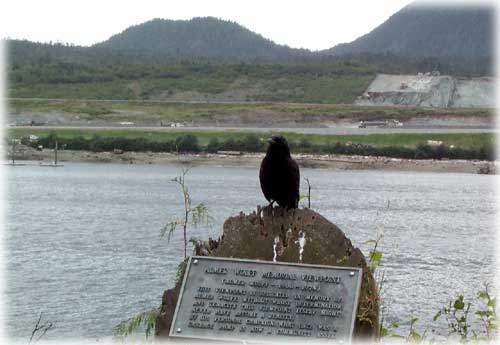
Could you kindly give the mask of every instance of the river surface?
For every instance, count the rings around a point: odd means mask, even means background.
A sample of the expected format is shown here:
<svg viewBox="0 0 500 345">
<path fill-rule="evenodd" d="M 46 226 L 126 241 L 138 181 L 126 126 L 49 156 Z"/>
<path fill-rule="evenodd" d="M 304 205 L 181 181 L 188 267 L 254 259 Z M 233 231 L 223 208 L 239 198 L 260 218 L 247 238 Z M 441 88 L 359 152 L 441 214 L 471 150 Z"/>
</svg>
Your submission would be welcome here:
<svg viewBox="0 0 500 345">
<path fill-rule="evenodd" d="M 136 165 L 65 163 L 64 167 L 10 166 L 5 168 L 7 177 L 5 246 L 6 251 L 5 324 L 8 336 L 21 340 L 28 340 L 40 312 L 56 326 L 43 337 L 49 339 L 103 339 L 113 336 L 113 326 L 122 320 L 160 305 L 163 291 L 173 285 L 177 266 L 183 253 L 181 232 L 176 233 L 170 243 L 158 237 L 163 224 L 182 214 L 182 200 L 178 185 L 170 181 L 180 172 L 180 165 Z M 399 320 L 403 331 L 412 315 L 420 318 L 417 328 L 429 326 L 438 333 L 446 334 L 442 323 L 432 323 L 432 316 L 451 298 L 460 293 L 472 299 L 484 282 L 493 282 L 495 271 L 495 176 L 466 174 L 365 171 L 341 171 L 317 169 L 302 169 L 302 176 L 310 178 L 312 185 L 312 208 L 339 226 L 366 255 L 373 245 L 364 243 L 384 233 L 379 247 L 384 254 L 379 272 L 384 272 L 383 303 L 387 322 Z M 190 235 L 197 238 L 217 237 L 226 218 L 241 211 L 252 212 L 258 204 L 267 204 L 261 193 L 256 168 L 194 167 L 186 177 L 193 203 L 206 203 L 215 219 L 212 228 L 190 229 Z"/>
</svg>

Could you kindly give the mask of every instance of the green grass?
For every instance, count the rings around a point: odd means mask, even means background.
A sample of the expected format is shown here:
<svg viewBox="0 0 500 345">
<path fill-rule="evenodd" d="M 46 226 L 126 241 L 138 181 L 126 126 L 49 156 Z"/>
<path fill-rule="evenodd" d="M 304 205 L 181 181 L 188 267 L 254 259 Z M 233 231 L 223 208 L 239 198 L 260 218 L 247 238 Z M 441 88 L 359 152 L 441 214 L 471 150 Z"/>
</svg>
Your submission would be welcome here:
<svg viewBox="0 0 500 345">
<path fill-rule="evenodd" d="M 258 101 L 268 101 L 310 103 L 324 103 L 329 104 L 352 103 L 356 97 L 364 92 L 372 80 L 374 76 L 353 76 L 331 77 L 306 78 L 298 76 L 266 81 L 263 85 L 262 89 L 254 99 Z"/>
<path fill-rule="evenodd" d="M 424 144 L 429 140 L 443 141 L 447 145 L 471 149 L 494 145 L 496 141 L 494 133 L 463 133 L 443 134 L 439 133 L 425 134 L 379 134 L 357 135 L 321 135 L 313 134 L 281 133 L 290 141 L 298 142 L 302 140 L 306 140 L 313 144 L 321 145 L 338 142 L 343 143 L 351 142 L 352 143 L 367 144 L 379 147 L 386 146 L 398 146 L 415 147 L 419 144 Z M 98 134 L 102 137 L 123 138 L 145 138 L 152 141 L 172 140 L 181 135 L 192 134 L 198 138 L 200 144 L 204 146 L 213 138 L 224 140 L 230 138 L 239 139 L 253 132 L 206 131 L 160 130 L 147 130 L 130 128 L 124 129 L 58 129 L 54 130 L 35 127 L 21 128 L 8 129 L 7 136 L 18 138 L 24 137 L 34 134 L 41 137 L 54 132 L 61 138 L 71 138 L 82 136 L 88 139 Z M 258 137 L 266 138 L 277 131 L 270 131 L 263 133 L 255 133 Z"/>
<path fill-rule="evenodd" d="M 450 116 L 480 116 L 493 118 L 495 115 L 493 109 L 480 109 L 452 108 L 448 109 L 420 108 L 374 107 L 367 107 L 342 104 L 276 103 L 277 102 L 253 103 L 191 103 L 124 101 L 108 101 L 68 99 L 64 100 L 44 100 L 12 99 L 7 101 L 10 114 L 33 113 L 45 113 L 58 112 L 75 115 L 87 115 L 89 119 L 96 118 L 106 119 L 139 120 L 210 120 L 217 116 L 234 115 L 242 115 L 254 113 L 272 114 L 276 116 L 290 114 L 308 116 L 319 116 L 335 118 L 347 118 L 355 116 L 359 118 L 382 117 L 390 117 L 404 121 L 413 117 L 423 117 L 431 115 Z"/>
<path fill-rule="evenodd" d="M 350 103 L 366 89 L 376 74 L 376 67 L 362 63 L 347 63 L 332 60 L 277 63 L 255 63 L 212 61 L 200 59 L 176 61 L 152 59 L 124 60 L 122 55 L 116 63 L 99 59 L 81 60 L 73 56 L 65 59 L 60 56 L 54 56 L 54 62 L 43 55 L 34 59 L 33 54 L 24 57 L 29 61 L 23 60 L 10 67 L 7 74 L 9 81 L 9 96 L 17 98 L 112 99 L 130 100 L 163 99 L 176 95 L 192 101 L 193 95 L 184 95 L 195 93 L 194 98 L 209 99 L 216 97 L 225 97 L 238 99 L 242 101 L 267 101 L 321 103 Z"/>
<path fill-rule="evenodd" d="M 113 81 L 110 82 L 76 83 L 71 84 L 39 83 L 33 84 L 19 85 L 8 89 L 9 97 L 14 97 L 27 98 L 31 97 L 42 98 L 56 98 L 79 99 L 128 99 L 133 98 L 133 93 L 128 84 L 121 81 Z"/>
<path fill-rule="evenodd" d="M 264 78 L 249 76 L 235 76 L 213 75 L 204 76 L 188 75 L 181 78 L 146 78 L 130 80 L 121 79 L 105 82 L 73 83 L 40 83 L 13 85 L 9 90 L 9 97 L 18 98 L 27 98 L 34 97 L 38 98 L 93 99 L 110 99 L 131 100 L 152 99 L 160 97 L 164 94 L 172 95 L 184 92 L 195 92 L 208 98 L 226 91 L 241 91 L 247 94 L 244 101 L 270 101 L 316 103 L 352 103 L 358 95 L 362 94 L 373 78 L 373 75 L 365 76 L 348 75 L 344 76 L 321 76 L 316 78 L 312 76 L 290 75 L 281 76 L 277 78 Z"/>
</svg>

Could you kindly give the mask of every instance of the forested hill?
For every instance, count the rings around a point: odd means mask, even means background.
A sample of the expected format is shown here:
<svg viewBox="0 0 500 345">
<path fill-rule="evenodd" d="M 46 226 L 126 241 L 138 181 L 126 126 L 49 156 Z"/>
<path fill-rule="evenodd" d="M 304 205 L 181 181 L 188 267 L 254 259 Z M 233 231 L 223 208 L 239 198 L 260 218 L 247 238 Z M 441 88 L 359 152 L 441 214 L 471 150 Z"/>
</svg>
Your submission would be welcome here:
<svg viewBox="0 0 500 345">
<path fill-rule="evenodd" d="M 272 60 L 311 56 L 311 51 L 300 49 L 295 49 L 277 44 L 266 38 L 247 29 L 236 23 L 222 20 L 211 17 L 195 18 L 189 20 L 175 20 L 155 19 L 139 25 L 133 26 L 101 43 L 94 45 L 93 48 L 104 48 L 119 51 L 138 52 L 167 55 L 177 57 L 218 57 L 248 60 L 255 59 Z"/>
<path fill-rule="evenodd" d="M 457 58 L 468 60 L 492 58 L 494 47 L 494 9 L 487 7 L 456 7 L 440 5 L 424 5 L 416 3 L 412 3 L 401 10 L 371 32 L 350 43 L 340 44 L 325 52 L 338 55 L 348 54 L 373 53 L 371 54 L 388 53 L 400 56 L 425 57 Z"/>
<path fill-rule="evenodd" d="M 235 23 L 212 18 L 197 18 L 186 21 L 178 21 L 157 19 L 129 28 L 105 41 L 88 47 L 57 43 L 37 43 L 24 40 L 7 40 L 7 72 L 10 97 L 188 100 L 239 101 L 269 101 L 331 103 L 350 103 L 366 89 L 376 73 L 413 74 L 438 69 L 441 73 L 459 76 L 476 76 L 493 75 L 492 66 L 493 55 L 492 34 L 488 29 L 493 20 L 491 10 L 465 10 L 442 9 L 436 10 L 414 9 L 411 5 L 395 15 L 374 31 L 351 44 L 338 47 L 333 51 L 312 52 L 279 45 Z"/>
</svg>

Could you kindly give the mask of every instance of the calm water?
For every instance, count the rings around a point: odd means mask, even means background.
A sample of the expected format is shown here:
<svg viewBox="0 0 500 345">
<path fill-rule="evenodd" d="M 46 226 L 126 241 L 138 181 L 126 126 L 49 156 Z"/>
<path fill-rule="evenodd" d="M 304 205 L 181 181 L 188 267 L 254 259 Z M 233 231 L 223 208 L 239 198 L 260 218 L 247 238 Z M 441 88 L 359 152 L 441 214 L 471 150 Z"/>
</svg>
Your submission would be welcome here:
<svg viewBox="0 0 500 345">
<path fill-rule="evenodd" d="M 178 186 L 169 181 L 181 170 L 179 166 L 130 165 L 66 163 L 64 167 L 55 169 L 30 166 L 7 168 L 7 217 L 5 246 L 8 251 L 6 266 L 6 325 L 9 336 L 28 340 L 40 311 L 44 313 L 44 318 L 55 323 L 55 329 L 46 334 L 46 338 L 100 338 L 112 336 L 114 324 L 137 313 L 160 305 L 163 291 L 172 286 L 177 265 L 182 255 L 182 237 L 180 231 L 170 243 L 159 239 L 159 228 L 181 212 L 182 206 Z M 404 325 L 412 314 L 420 317 L 422 326 L 430 324 L 432 316 L 453 295 L 459 292 L 471 297 L 481 288 L 483 282 L 492 282 L 495 274 L 494 259 L 495 177 L 482 175 L 319 170 L 302 169 L 302 176 L 308 176 L 312 182 L 312 207 L 339 226 L 366 255 L 371 246 L 363 243 L 381 231 L 385 234 L 380 247 L 384 254 L 381 270 L 385 271 L 384 300 L 389 320 L 400 319 Z M 257 168 L 196 167 L 192 169 L 187 179 L 194 204 L 202 202 L 209 206 L 216 223 L 211 229 L 192 230 L 191 236 L 203 238 L 219 236 L 224 219 L 241 211 L 250 212 L 265 201 L 260 191 Z"/>
</svg>

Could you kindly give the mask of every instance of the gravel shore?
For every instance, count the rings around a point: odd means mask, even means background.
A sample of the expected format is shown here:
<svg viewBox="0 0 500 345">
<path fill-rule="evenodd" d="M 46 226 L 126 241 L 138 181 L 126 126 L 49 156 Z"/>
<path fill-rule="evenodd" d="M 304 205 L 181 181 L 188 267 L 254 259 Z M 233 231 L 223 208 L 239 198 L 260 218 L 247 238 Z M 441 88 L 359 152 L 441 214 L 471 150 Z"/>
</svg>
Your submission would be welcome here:
<svg viewBox="0 0 500 345">
<path fill-rule="evenodd" d="M 378 170 L 401 171 L 442 172 L 471 173 L 490 173 L 497 170 L 497 162 L 461 160 L 420 160 L 379 157 L 332 155 L 313 155 L 297 154 L 293 156 L 301 167 L 349 170 Z M 58 159 L 59 163 L 68 162 L 85 162 L 108 163 L 137 164 L 179 164 L 258 167 L 265 153 L 224 153 L 210 154 L 206 153 L 194 154 L 180 154 L 148 152 L 122 152 L 124 153 L 79 151 L 64 150 L 58 152 Z M 29 160 L 50 163 L 54 158 L 53 150 L 36 151 L 31 149 L 24 152 L 21 157 L 15 157 L 19 160 Z"/>
</svg>

